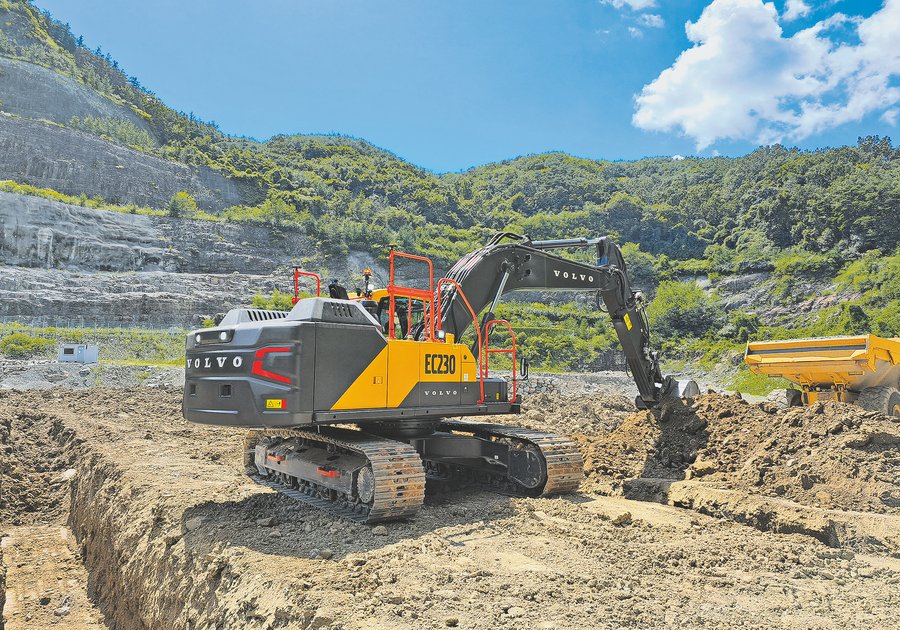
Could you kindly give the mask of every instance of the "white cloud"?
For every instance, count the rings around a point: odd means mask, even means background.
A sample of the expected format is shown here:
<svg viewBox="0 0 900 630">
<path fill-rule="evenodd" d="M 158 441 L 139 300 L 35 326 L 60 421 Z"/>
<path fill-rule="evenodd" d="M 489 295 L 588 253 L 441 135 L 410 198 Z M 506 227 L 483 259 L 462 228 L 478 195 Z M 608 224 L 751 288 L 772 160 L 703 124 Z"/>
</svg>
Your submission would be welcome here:
<svg viewBox="0 0 900 630">
<path fill-rule="evenodd" d="M 685 158 L 685 156 L 678 154 L 674 155 L 670 158 L 674 161 L 683 161 Z"/>
<path fill-rule="evenodd" d="M 639 11 L 657 6 L 656 0 L 599 0 L 601 4 L 610 5 L 617 9 L 621 9 L 626 6 L 634 11 Z"/>
<path fill-rule="evenodd" d="M 786 0 L 785 10 L 782 17 L 787 21 L 791 21 L 808 15 L 811 11 L 811 6 L 802 0 Z"/>
<path fill-rule="evenodd" d="M 665 22 L 663 18 L 659 15 L 646 13 L 639 16 L 638 21 L 644 26 L 651 28 L 661 28 L 665 26 Z"/>
<path fill-rule="evenodd" d="M 898 118 L 898 115 L 900 115 L 900 110 L 896 109 L 890 109 L 892 110 L 885 111 L 880 118 L 881 121 L 891 126 L 896 126 Z"/>
<path fill-rule="evenodd" d="M 800 139 L 874 113 L 889 110 L 900 102 L 900 89 L 895 82 L 900 70 L 900 0 L 886 0 L 882 9 L 868 18 L 852 18 L 838 13 L 788 38 L 783 35 L 775 5 L 757 0 L 713 0 L 696 22 L 686 23 L 686 34 L 695 45 L 681 53 L 673 65 L 644 87 L 637 99 L 633 123 L 644 130 L 679 131 L 694 139 L 700 150 L 723 138 L 769 143 Z M 837 29 L 854 30 L 859 43 L 840 43 L 833 38 Z"/>
<path fill-rule="evenodd" d="M 639 38 L 643 36 L 643 31 L 640 29 L 629 25 L 628 30 L 629 34 L 634 38 Z"/>
</svg>

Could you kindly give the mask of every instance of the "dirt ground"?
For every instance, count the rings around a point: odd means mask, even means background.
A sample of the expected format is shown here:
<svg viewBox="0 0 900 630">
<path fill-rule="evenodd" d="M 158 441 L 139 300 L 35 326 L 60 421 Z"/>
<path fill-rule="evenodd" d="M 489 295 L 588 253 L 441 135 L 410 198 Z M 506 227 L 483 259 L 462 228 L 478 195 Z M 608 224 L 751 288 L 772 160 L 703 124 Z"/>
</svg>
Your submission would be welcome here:
<svg viewBox="0 0 900 630">
<path fill-rule="evenodd" d="M 770 403 L 751 404 L 737 396 L 710 393 L 687 404 L 681 401 L 665 404 L 658 410 L 629 414 L 613 431 L 574 434 L 585 454 L 587 477 L 582 489 L 612 492 L 624 486 L 623 480 L 636 478 L 697 479 L 722 487 L 791 500 L 808 506 L 884 514 L 900 514 L 900 423 L 891 418 L 850 405 L 833 402 L 783 411 Z"/>
<path fill-rule="evenodd" d="M 0 393 L 0 533 L 4 540 L 0 553 L 0 599 L 7 630 L 50 626 L 67 600 L 69 608 L 59 627 L 135 629 L 199 628 L 659 628 L 894 628 L 900 599 L 900 550 L 890 537 L 829 545 L 802 533 L 778 533 L 688 509 L 625 498 L 629 482 L 665 480 L 748 497 L 772 498 L 786 505 L 881 520 L 890 530 L 898 521 L 900 424 L 842 405 L 784 412 L 718 395 L 705 396 L 690 405 L 680 402 L 653 413 L 632 413 L 628 398 L 597 394 L 565 397 L 537 393 L 517 423 L 575 435 L 587 459 L 582 493 L 560 498 L 530 500 L 459 492 L 430 496 L 417 518 L 379 528 L 345 522 L 279 496 L 244 477 L 240 461 L 241 432 L 187 424 L 181 417 L 179 393 L 147 388 Z M 46 588 L 54 588 L 51 601 L 41 604 Z M 27 614 L 44 625 L 23 623 Z"/>
</svg>

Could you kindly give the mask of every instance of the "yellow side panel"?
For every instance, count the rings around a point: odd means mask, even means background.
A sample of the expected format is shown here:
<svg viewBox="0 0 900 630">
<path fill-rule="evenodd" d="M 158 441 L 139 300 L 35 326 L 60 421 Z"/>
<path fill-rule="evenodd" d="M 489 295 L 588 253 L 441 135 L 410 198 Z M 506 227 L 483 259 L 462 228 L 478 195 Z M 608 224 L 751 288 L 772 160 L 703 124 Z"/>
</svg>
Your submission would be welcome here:
<svg viewBox="0 0 900 630">
<path fill-rule="evenodd" d="M 389 376 L 387 402 L 388 408 L 396 408 L 406 399 L 417 383 L 444 383 L 477 382 L 477 371 L 474 359 L 468 349 L 460 344 L 433 342 L 419 342 L 407 340 L 388 340 L 388 372 Z"/>
<path fill-rule="evenodd" d="M 420 342 L 419 378 L 423 382 L 448 383 L 461 381 L 460 345 L 440 342 Z"/>
<path fill-rule="evenodd" d="M 388 388 L 388 359 L 389 353 L 388 346 L 383 349 L 333 406 L 333 410 L 363 409 L 374 408 L 383 408 L 386 404 Z"/>
<path fill-rule="evenodd" d="M 387 408 L 397 408 L 413 389 L 419 380 L 419 368 L 421 347 L 423 343 L 410 340 L 388 340 L 388 371 L 389 375 L 387 393 Z"/>
<path fill-rule="evenodd" d="M 464 346 L 460 346 L 461 370 L 461 374 L 460 376 L 461 382 L 468 382 L 473 383 L 477 381 L 477 366 L 474 358 L 468 347 Z"/>
</svg>

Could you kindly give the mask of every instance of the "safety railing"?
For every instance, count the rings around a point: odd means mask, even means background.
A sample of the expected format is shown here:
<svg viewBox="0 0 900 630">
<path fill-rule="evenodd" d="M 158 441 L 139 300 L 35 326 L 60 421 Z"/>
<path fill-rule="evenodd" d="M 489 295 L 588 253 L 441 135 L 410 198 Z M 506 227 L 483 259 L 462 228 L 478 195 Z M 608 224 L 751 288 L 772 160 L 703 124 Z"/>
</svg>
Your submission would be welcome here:
<svg viewBox="0 0 900 630">
<path fill-rule="evenodd" d="M 312 272 L 304 271 L 296 267 L 295 266 L 293 275 L 294 287 L 294 295 L 292 299 L 292 304 L 296 304 L 300 300 L 299 293 L 299 280 L 301 276 L 316 278 L 316 295 L 321 297 L 321 277 L 317 274 Z"/>
<path fill-rule="evenodd" d="M 432 341 L 434 337 L 434 309 L 429 308 L 434 296 L 434 275 L 432 261 L 426 257 L 395 251 L 392 247 L 389 254 L 389 282 L 387 288 L 389 299 L 388 334 L 389 339 L 396 339 L 395 332 L 396 324 L 394 320 L 397 298 L 405 298 L 409 300 L 409 306 L 407 310 L 407 330 L 411 329 L 412 305 L 412 300 L 421 300 L 423 304 L 424 329 L 427 341 Z M 395 284 L 395 267 L 397 258 L 423 262 L 428 265 L 429 290 L 419 289 Z"/>
<path fill-rule="evenodd" d="M 489 377 L 489 363 L 491 354 L 510 354 L 512 361 L 512 389 L 510 401 L 517 401 L 517 346 L 516 337 L 511 325 L 507 320 L 499 319 L 489 320 L 485 325 L 483 353 L 482 351 L 480 358 L 480 367 L 482 370 L 482 380 Z M 490 336 L 493 329 L 497 325 L 503 325 L 507 330 L 510 336 L 511 344 L 510 348 L 489 348 Z"/>
</svg>

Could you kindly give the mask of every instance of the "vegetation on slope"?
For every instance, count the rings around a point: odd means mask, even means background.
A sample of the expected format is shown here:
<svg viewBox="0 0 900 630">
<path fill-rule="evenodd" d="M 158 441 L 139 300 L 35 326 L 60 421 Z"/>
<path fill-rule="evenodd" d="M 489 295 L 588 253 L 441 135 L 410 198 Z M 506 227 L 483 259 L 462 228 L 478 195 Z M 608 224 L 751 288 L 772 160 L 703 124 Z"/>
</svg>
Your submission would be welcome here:
<svg viewBox="0 0 900 630">
<path fill-rule="evenodd" d="M 685 159 L 654 158 L 630 162 L 597 161 L 556 153 L 522 157 L 453 174 L 436 175 L 361 140 L 338 136 L 277 136 L 264 143 L 223 135 L 214 124 L 169 109 L 136 79 L 125 74 L 107 53 L 89 50 L 68 29 L 23 0 L 1 0 L 0 17 L 12 26 L 0 29 L 0 54 L 40 64 L 84 83 L 146 121 L 147 132 L 119 119 L 70 120 L 69 125 L 165 158 L 210 167 L 246 184 L 246 201 L 213 217 L 180 192 L 165 208 L 124 210 L 212 219 L 298 226 L 318 243 L 321 260 L 343 260 L 352 249 L 380 257 L 389 243 L 432 257 L 442 270 L 500 229 L 542 238 L 611 235 L 622 244 L 636 284 L 655 297 L 651 313 L 658 342 L 670 360 L 715 363 L 732 368 L 746 339 L 851 333 L 867 330 L 885 335 L 900 335 L 897 282 L 900 248 L 900 152 L 888 138 L 862 137 L 855 146 L 808 151 L 770 145 L 741 158 Z M 562 369 L 587 367 L 592 356 L 616 345 L 609 323 L 587 303 L 545 305 L 510 302 L 501 313 L 519 324 L 523 345 L 541 366 Z M 772 297 L 764 304 L 725 312 L 715 293 L 700 288 L 693 280 L 754 272 L 770 273 Z M 810 283 L 861 296 L 779 325 L 762 311 L 773 305 L 802 301 Z M 108 206 L 85 196 L 81 205 Z M 51 197 L 54 191 L 29 191 Z M 15 192 L 30 192 L 7 183 Z"/>
</svg>

